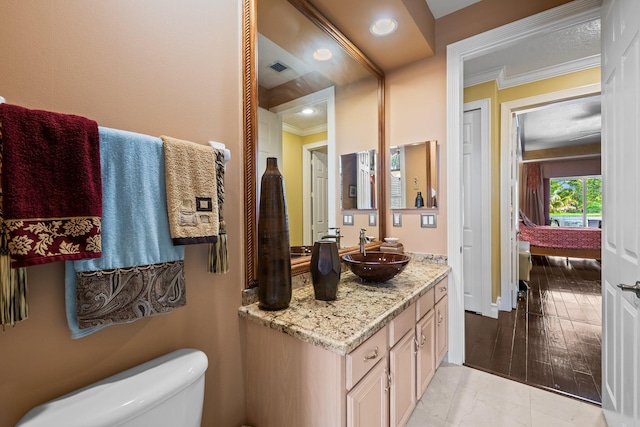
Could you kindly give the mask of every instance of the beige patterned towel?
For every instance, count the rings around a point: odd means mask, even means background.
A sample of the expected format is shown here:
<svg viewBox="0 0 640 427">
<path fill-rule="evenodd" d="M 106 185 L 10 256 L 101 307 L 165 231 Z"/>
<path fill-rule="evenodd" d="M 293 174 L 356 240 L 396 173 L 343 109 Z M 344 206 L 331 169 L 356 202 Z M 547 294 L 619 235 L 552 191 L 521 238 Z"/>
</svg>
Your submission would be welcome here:
<svg viewBox="0 0 640 427">
<path fill-rule="evenodd" d="M 216 152 L 208 145 L 203 145 L 166 136 L 161 136 L 164 149 L 167 198 L 169 223 L 172 240 L 175 245 L 181 245 L 201 243 L 216 243 L 219 232 L 219 216 L 218 207 Z"/>
</svg>

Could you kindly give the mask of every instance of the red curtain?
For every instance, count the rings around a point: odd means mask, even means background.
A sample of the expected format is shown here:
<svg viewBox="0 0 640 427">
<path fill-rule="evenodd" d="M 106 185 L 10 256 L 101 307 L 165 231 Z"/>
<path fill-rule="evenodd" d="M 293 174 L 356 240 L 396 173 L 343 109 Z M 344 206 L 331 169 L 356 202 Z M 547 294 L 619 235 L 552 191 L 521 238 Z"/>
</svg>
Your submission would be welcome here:
<svg viewBox="0 0 640 427">
<path fill-rule="evenodd" d="M 522 205 L 520 208 L 529 219 L 536 224 L 541 225 L 545 225 L 543 186 L 540 163 L 527 163 L 523 165 L 521 181 L 522 199 Z"/>
</svg>

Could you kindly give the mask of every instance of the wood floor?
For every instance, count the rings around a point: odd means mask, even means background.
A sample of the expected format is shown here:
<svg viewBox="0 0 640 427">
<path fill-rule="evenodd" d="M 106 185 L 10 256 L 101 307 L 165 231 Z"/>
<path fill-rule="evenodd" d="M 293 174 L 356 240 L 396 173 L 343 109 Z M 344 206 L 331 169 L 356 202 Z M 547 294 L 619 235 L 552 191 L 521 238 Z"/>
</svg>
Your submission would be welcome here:
<svg viewBox="0 0 640 427">
<path fill-rule="evenodd" d="M 466 312 L 466 365 L 504 376 L 535 386 L 563 393 L 594 403 L 601 404 L 601 269 L 598 261 L 590 260 L 570 259 L 567 265 L 566 258 L 534 256 L 529 290 L 518 301 L 517 310 L 510 312 L 500 312 L 497 320 Z"/>
</svg>

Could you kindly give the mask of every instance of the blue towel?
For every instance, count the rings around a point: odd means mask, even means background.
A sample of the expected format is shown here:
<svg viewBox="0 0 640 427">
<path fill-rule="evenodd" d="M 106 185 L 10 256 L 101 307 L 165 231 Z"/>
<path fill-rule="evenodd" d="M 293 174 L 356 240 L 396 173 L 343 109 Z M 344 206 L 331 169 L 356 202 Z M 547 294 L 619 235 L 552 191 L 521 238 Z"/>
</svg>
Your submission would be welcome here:
<svg viewBox="0 0 640 427">
<path fill-rule="evenodd" d="M 184 292 L 184 247 L 174 246 L 170 235 L 167 211 L 164 158 L 162 141 L 158 138 L 131 132 L 99 127 L 103 190 L 102 257 L 97 259 L 70 261 L 66 263 L 66 297 L 67 319 L 73 338 L 80 338 L 112 324 L 130 322 L 142 317 L 163 313 L 186 303 Z M 114 307 L 128 305 L 127 313 L 118 313 L 110 317 Z M 150 293 L 155 293 L 154 301 L 148 301 Z"/>
</svg>

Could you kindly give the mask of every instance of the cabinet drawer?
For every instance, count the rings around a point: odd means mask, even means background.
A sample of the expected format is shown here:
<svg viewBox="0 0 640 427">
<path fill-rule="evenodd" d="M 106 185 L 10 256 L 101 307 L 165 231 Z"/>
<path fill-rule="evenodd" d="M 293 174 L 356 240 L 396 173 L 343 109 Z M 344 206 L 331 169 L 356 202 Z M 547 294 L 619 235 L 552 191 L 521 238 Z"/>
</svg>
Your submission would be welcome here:
<svg viewBox="0 0 640 427">
<path fill-rule="evenodd" d="M 436 284 L 435 289 L 435 302 L 437 302 L 441 300 L 448 292 L 448 278 L 446 277 Z"/>
<path fill-rule="evenodd" d="M 363 378 L 365 374 L 375 366 L 378 361 L 387 356 L 388 353 L 387 340 L 388 329 L 387 325 L 359 346 L 345 357 L 346 365 L 346 387 L 349 390 Z"/>
<path fill-rule="evenodd" d="M 405 334 L 414 328 L 415 324 L 415 304 L 412 304 L 389 323 L 389 348 L 393 347 Z"/>
<path fill-rule="evenodd" d="M 415 320 L 418 321 L 428 312 L 434 307 L 435 300 L 434 298 L 435 292 L 435 288 L 433 287 L 425 294 L 419 298 L 416 304 L 416 316 Z"/>
</svg>

